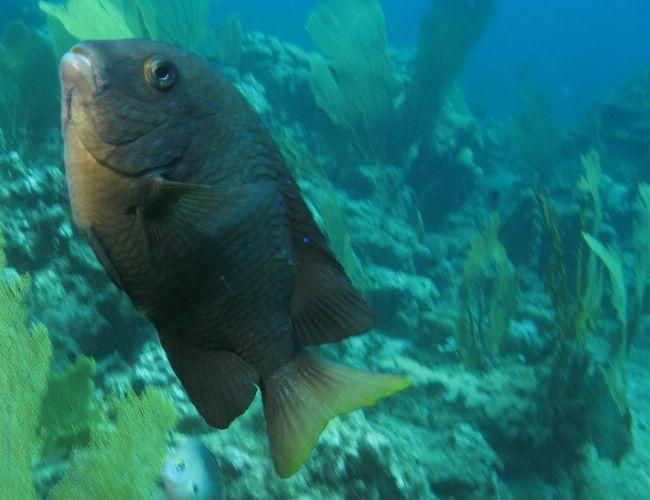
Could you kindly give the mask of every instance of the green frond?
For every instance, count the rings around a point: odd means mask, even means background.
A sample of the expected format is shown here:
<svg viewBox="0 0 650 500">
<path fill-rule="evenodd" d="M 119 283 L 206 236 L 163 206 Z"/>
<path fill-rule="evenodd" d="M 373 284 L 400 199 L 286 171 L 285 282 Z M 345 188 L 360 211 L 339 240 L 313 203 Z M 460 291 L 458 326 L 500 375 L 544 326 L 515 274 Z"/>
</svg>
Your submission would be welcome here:
<svg viewBox="0 0 650 500">
<path fill-rule="evenodd" d="M 67 476 L 52 491 L 51 496 L 54 500 L 76 498 L 150 498 L 160 474 L 160 466 L 166 454 L 168 432 L 175 424 L 177 417 L 175 409 L 169 400 L 160 390 L 148 388 L 138 397 L 132 390 L 115 402 L 116 424 L 114 428 L 105 428 L 97 427 L 92 430 L 88 449 L 75 451 Z"/>
</svg>

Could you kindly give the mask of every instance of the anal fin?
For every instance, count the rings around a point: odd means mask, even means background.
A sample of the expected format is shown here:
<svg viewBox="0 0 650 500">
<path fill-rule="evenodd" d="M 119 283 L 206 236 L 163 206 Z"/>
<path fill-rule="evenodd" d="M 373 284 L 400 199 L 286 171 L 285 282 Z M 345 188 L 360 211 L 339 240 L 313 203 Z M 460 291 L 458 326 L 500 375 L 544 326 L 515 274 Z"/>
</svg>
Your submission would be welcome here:
<svg viewBox="0 0 650 500">
<path fill-rule="evenodd" d="M 211 426 L 222 429 L 228 427 L 232 421 L 246 410 L 252 401 L 257 391 L 258 376 L 256 371 L 236 354 L 228 351 L 218 351 L 201 348 L 169 334 L 161 334 L 161 342 L 167 354 L 171 365 L 186 391 L 190 399 L 206 422 Z"/>
</svg>

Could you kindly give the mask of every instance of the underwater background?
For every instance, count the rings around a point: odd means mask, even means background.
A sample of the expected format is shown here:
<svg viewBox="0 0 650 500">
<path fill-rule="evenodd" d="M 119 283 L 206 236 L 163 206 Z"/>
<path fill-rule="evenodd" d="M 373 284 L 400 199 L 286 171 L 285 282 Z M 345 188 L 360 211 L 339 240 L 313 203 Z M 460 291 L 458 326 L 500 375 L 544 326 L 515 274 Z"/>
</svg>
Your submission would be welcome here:
<svg viewBox="0 0 650 500">
<path fill-rule="evenodd" d="M 650 499 L 650 299 L 646 293 L 650 278 L 650 3 L 642 0 L 553 0 L 541 3 L 510 0 L 337 0 L 304 1 L 116 0 L 0 1 L 0 410 L 0 498 L 168 498 L 160 472 L 176 446 L 197 437 L 217 461 L 208 473 L 219 498 L 519 498 Z M 277 477 L 270 457 L 260 397 L 226 430 L 214 430 L 202 420 L 173 374 L 152 326 L 112 283 L 72 221 L 64 171 L 59 112 L 58 60 L 79 39 L 146 38 L 180 45 L 201 55 L 243 93 L 269 127 L 334 253 L 377 313 L 377 326 L 372 332 L 316 349 L 347 365 L 409 375 L 414 385 L 372 407 L 332 420 L 303 469 L 286 481 Z"/>
</svg>

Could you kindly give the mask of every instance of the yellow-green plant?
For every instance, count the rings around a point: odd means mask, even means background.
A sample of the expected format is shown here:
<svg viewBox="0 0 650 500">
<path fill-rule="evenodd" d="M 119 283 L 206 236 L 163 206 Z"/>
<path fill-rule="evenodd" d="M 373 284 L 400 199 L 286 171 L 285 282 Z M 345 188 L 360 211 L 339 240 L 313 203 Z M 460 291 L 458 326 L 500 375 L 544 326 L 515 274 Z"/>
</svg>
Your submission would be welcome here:
<svg viewBox="0 0 650 500">
<path fill-rule="evenodd" d="M 48 381 L 48 385 L 42 401 L 42 407 L 38 425 L 39 433 L 43 442 L 42 456 L 49 456 L 55 454 L 60 454 L 67 456 L 73 447 L 87 446 L 92 429 L 105 423 L 105 416 L 94 397 L 95 385 L 93 380 L 96 370 L 96 362 L 91 358 L 81 356 L 76 363 L 61 373 L 51 373 Z"/>
<path fill-rule="evenodd" d="M 138 37 L 144 37 L 144 27 L 138 16 L 134 1 L 124 0 L 68 0 L 64 3 L 43 1 L 39 1 L 39 7 L 48 17 L 49 22 L 55 21 L 62 26 L 69 35 L 77 40 L 98 39 L 120 39 Z M 56 36 L 60 36 L 60 33 L 52 33 Z"/>
<path fill-rule="evenodd" d="M 7 262 L 3 251 L 4 241 L 0 227 L 0 408 L 2 408 L 2 420 L 0 434 L 0 482 L 2 486 L 2 496 L 15 499 L 35 498 L 35 490 L 32 482 L 31 463 L 39 451 L 40 443 L 36 429 L 41 407 L 41 401 L 46 388 L 52 352 L 52 348 L 44 326 L 29 326 L 25 297 L 30 285 L 30 279 L 26 276 L 7 281 L 2 277 Z"/>
<path fill-rule="evenodd" d="M 593 232 L 598 232 L 600 223 L 602 220 L 602 203 L 600 195 L 600 186 L 602 178 L 602 169 L 599 154 L 593 148 L 585 154 L 581 155 L 581 162 L 584 169 L 584 175 L 579 179 L 578 186 L 579 190 L 590 195 L 593 201 L 595 214 Z"/>
<path fill-rule="evenodd" d="M 600 260 L 607 270 L 610 278 L 611 288 L 611 301 L 617 314 L 617 319 L 619 324 L 620 338 L 618 345 L 613 350 L 613 359 L 620 360 L 627 349 L 627 291 L 622 259 L 620 253 L 615 247 L 605 245 L 589 233 L 583 232 L 582 235 L 590 249 Z"/>
<path fill-rule="evenodd" d="M 175 409 L 164 393 L 157 389 L 148 388 L 138 397 L 131 391 L 115 402 L 116 424 L 113 428 L 96 427 L 92 429 L 89 448 L 74 452 L 68 475 L 51 492 L 51 499 L 90 498 L 150 498 L 153 492 L 160 473 L 160 467 L 166 452 L 167 432 L 174 426 L 177 417 Z"/>
<path fill-rule="evenodd" d="M 324 110 L 332 121 L 352 135 L 356 147 L 368 161 L 384 158 L 390 124 L 393 113 L 393 102 L 396 92 L 396 80 L 392 63 L 387 52 L 387 38 L 384 13 L 378 0 L 325 0 L 310 12 L 306 28 L 314 42 L 326 57 L 317 56 L 312 60 L 310 85 L 318 106 Z"/>
<path fill-rule="evenodd" d="M 499 352 L 500 346 L 517 307 L 517 283 L 515 271 L 508 258 L 505 248 L 498 240 L 498 235 L 500 224 L 497 216 L 493 216 L 484 234 L 476 236 L 472 242 L 464 263 L 463 278 L 460 293 L 460 309 L 457 325 L 456 337 L 461 357 L 468 368 L 475 370 L 485 368 L 488 364 Z"/>
<path fill-rule="evenodd" d="M 99 414 L 92 397 L 92 382 L 90 378 L 94 372 L 94 362 L 84 357 L 63 375 L 51 375 L 52 345 L 44 326 L 29 326 L 25 298 L 31 282 L 27 276 L 7 280 L 3 277 L 6 264 L 3 235 L 0 230 L 0 407 L 3 413 L 0 435 L 0 481 L 3 498 L 20 499 L 36 498 L 31 469 L 32 462 L 43 452 L 48 453 L 76 445 L 71 466 L 66 478 L 54 488 L 51 498 L 149 498 L 159 476 L 160 464 L 164 458 L 168 432 L 175 422 L 176 414 L 174 407 L 162 391 L 148 388 L 138 397 L 132 392 L 115 402 L 116 425 L 109 425 L 107 416 Z M 89 437 L 89 448 L 84 447 Z"/>
<path fill-rule="evenodd" d="M 43 0 L 38 3 L 40 8 L 48 17 L 48 23 L 59 51 L 67 49 L 71 40 L 144 38 L 178 45 L 191 50 L 201 51 L 210 33 L 209 18 L 213 0 L 68 0 L 63 4 Z"/>
<path fill-rule="evenodd" d="M 602 176 L 599 158 L 595 151 L 590 151 L 581 158 L 585 173 L 578 183 L 579 190 L 589 194 L 593 205 L 593 213 L 588 223 L 584 214 L 579 218 L 582 237 L 578 240 L 575 261 L 571 263 L 575 271 L 575 287 L 570 284 L 567 261 L 558 218 L 546 195 L 536 192 L 552 245 L 546 284 L 554 305 L 558 333 L 554 348 L 545 405 L 553 422 L 550 426 L 556 429 L 557 437 L 565 450 L 577 450 L 590 439 L 602 455 L 618 462 L 631 446 L 631 414 L 626 394 L 625 352 L 629 345 L 628 322 L 628 299 L 623 261 L 619 251 L 612 245 L 605 245 L 598 239 L 603 213 L 600 193 Z M 604 360 L 593 340 L 603 326 L 600 321 L 606 269 L 611 286 L 609 296 L 615 311 L 618 324 L 616 336 L 609 340 L 609 354 Z"/>
</svg>

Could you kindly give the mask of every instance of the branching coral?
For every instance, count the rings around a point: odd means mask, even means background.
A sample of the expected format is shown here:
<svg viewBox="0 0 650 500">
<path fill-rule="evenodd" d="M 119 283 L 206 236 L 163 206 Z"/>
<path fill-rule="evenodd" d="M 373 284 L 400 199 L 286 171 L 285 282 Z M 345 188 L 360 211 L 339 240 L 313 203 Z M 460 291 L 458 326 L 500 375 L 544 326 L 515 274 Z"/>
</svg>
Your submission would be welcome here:
<svg viewBox="0 0 650 500">
<path fill-rule="evenodd" d="M 387 39 L 384 15 L 378 0 L 326 0 L 310 12 L 307 23 L 307 29 L 312 39 L 327 58 L 315 57 L 312 62 L 310 85 L 318 104 L 328 115 L 332 121 L 352 134 L 356 146 L 366 159 L 375 160 L 383 157 L 385 153 L 387 134 L 393 114 L 393 102 L 396 92 L 396 81 L 392 64 L 387 51 Z"/>
<path fill-rule="evenodd" d="M 517 306 L 517 286 L 515 272 L 507 256 L 506 250 L 498 240 L 499 220 L 495 215 L 484 234 L 475 238 L 466 257 L 460 296 L 461 302 L 457 328 L 457 339 L 461 356 L 465 364 L 472 370 L 485 368 L 490 359 L 497 355 L 503 338 L 506 333 Z"/>
</svg>

